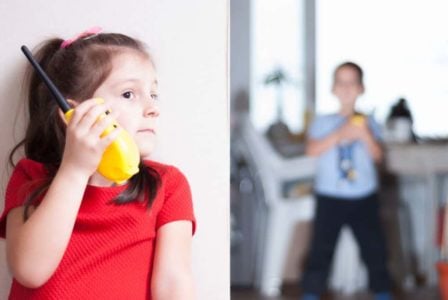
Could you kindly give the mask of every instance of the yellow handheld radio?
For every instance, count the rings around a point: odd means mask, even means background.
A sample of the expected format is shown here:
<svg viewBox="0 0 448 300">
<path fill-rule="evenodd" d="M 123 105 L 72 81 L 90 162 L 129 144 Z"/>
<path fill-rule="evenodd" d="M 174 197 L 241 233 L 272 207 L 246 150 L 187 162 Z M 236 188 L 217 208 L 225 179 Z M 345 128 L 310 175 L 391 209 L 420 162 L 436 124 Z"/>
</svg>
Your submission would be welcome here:
<svg viewBox="0 0 448 300">
<path fill-rule="evenodd" d="M 363 125 L 366 121 L 366 117 L 362 114 L 358 113 L 356 113 L 351 117 L 350 122 L 354 125 L 359 126 Z"/>
<path fill-rule="evenodd" d="M 119 133 L 118 137 L 107 147 L 104 153 L 97 169 L 100 174 L 106 178 L 116 183 L 122 183 L 131 177 L 139 171 L 140 154 L 137 146 L 128 132 L 122 129 Z M 57 88 L 34 58 L 29 50 L 26 46 L 22 46 L 21 49 L 39 76 L 44 82 L 51 92 L 59 106 L 64 113 L 67 121 L 69 122 L 74 110 L 69 104 L 62 94 Z M 114 122 L 100 135 L 103 137 L 110 133 L 110 132 L 119 125 Z M 100 116 L 101 120 L 105 115 Z M 100 102 L 105 100 L 99 99 Z"/>
</svg>

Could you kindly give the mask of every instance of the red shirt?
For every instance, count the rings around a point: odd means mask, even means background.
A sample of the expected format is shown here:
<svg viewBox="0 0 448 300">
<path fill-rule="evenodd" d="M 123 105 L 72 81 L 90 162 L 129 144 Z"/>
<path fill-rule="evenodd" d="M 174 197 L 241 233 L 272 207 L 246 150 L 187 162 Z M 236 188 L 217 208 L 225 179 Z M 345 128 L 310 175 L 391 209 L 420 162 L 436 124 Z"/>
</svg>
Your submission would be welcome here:
<svg viewBox="0 0 448 300">
<path fill-rule="evenodd" d="M 77 299 L 151 299 L 151 276 L 155 244 L 158 228 L 167 223 L 178 220 L 190 220 L 193 224 L 193 234 L 195 229 L 195 220 L 192 204 L 190 187 L 185 177 L 177 168 L 146 160 L 146 164 L 157 170 L 161 178 L 161 185 L 151 208 L 147 210 L 146 203 L 135 202 L 117 206 L 109 201 L 126 188 L 126 185 L 110 187 L 87 186 L 83 198 L 69 243 L 61 261 L 52 277 L 42 286 L 36 289 L 25 288 L 13 278 L 9 299 Z M 45 178 L 46 172 L 42 164 L 28 159 L 22 159 L 17 165 L 7 186 L 4 211 L 0 219 L 0 237 L 5 238 L 6 216 L 11 209 L 22 205 L 28 191 L 26 183 L 33 179 Z"/>
</svg>

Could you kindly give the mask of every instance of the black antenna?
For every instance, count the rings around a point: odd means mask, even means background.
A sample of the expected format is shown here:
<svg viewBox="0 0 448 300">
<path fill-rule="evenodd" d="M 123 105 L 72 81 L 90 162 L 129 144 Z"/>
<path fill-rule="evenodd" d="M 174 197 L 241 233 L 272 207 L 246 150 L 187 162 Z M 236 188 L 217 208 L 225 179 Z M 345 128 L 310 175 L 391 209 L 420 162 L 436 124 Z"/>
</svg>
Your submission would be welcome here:
<svg viewBox="0 0 448 300">
<path fill-rule="evenodd" d="M 41 79 L 42 79 L 53 95 L 58 104 L 64 113 L 71 109 L 71 107 L 60 91 L 57 88 L 45 72 L 34 58 L 28 48 L 24 45 L 21 48 L 24 54 L 30 62 Z"/>
</svg>

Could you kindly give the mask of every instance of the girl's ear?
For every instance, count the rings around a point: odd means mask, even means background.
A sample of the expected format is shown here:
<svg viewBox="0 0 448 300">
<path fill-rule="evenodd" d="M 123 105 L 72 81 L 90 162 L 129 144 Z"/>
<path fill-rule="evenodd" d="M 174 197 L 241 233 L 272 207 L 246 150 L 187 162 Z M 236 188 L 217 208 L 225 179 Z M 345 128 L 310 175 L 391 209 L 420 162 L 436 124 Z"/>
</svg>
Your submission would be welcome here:
<svg viewBox="0 0 448 300">
<path fill-rule="evenodd" d="M 65 115 L 61 109 L 59 107 L 58 111 L 59 115 L 63 122 L 67 125 L 68 123 L 65 117 Z M 69 99 L 67 100 L 70 105 L 74 108 L 78 105 L 79 105 L 79 102 L 74 100 Z"/>
</svg>

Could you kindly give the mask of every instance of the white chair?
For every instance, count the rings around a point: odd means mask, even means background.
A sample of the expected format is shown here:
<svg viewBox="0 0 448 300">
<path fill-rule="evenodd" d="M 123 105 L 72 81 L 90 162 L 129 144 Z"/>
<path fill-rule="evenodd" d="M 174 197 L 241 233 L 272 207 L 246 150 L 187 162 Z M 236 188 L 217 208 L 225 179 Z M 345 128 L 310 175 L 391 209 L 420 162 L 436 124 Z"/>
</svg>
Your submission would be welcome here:
<svg viewBox="0 0 448 300">
<path fill-rule="evenodd" d="M 284 159 L 275 151 L 267 139 L 254 128 L 247 117 L 242 123 L 241 136 L 246 145 L 247 153 L 246 158 L 257 170 L 264 191 L 267 210 L 267 216 L 265 234 L 260 235 L 261 241 L 257 244 L 262 246 L 260 260 L 261 272 L 256 279 L 256 284 L 263 295 L 270 296 L 280 295 L 280 289 L 288 246 L 292 238 L 293 229 L 297 222 L 313 219 L 314 203 L 312 195 L 307 195 L 297 198 L 285 198 L 282 191 L 282 187 L 285 182 L 292 181 L 309 180 L 313 178 L 315 173 L 315 163 L 314 159 L 307 157 Z"/>
</svg>

